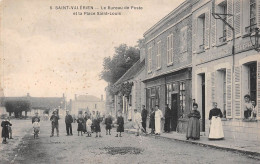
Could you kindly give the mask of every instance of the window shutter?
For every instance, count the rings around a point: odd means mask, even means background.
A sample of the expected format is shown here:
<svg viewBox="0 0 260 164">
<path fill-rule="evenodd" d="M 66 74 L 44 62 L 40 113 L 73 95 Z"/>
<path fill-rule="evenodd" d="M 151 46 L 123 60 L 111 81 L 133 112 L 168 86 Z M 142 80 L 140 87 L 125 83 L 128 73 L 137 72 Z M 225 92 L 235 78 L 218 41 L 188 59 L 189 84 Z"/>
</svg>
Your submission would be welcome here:
<svg viewBox="0 0 260 164">
<path fill-rule="evenodd" d="M 233 15 L 233 0 L 227 0 L 227 14 L 231 14 Z M 229 28 L 231 27 L 226 26 L 227 30 L 227 38 L 228 42 L 230 40 L 232 40 L 233 34 L 231 29 Z M 233 16 L 228 16 L 227 17 L 227 22 L 231 25 L 233 26 Z"/>
<path fill-rule="evenodd" d="M 256 0 L 256 17 L 257 27 L 260 28 L 260 0 Z"/>
<path fill-rule="evenodd" d="M 240 84 L 241 78 L 241 67 L 239 66 L 237 67 L 235 67 L 235 84 L 234 88 L 235 86 L 234 92 L 235 90 L 235 100 L 234 104 L 235 108 L 234 107 L 235 111 L 235 116 L 236 118 L 240 118 L 241 116 L 241 82 Z"/>
<path fill-rule="evenodd" d="M 257 64 L 257 116 L 259 120 L 260 118 L 260 61 L 258 61 Z"/>
<path fill-rule="evenodd" d="M 242 36 L 241 35 L 241 21 L 242 23 L 241 18 L 241 14 L 242 8 L 241 10 L 242 6 L 242 0 L 234 0 L 234 15 L 235 17 L 234 22 L 235 20 L 234 24 L 235 32 L 236 37 Z"/>
<path fill-rule="evenodd" d="M 211 22 L 211 46 L 213 46 L 213 48 L 216 44 L 216 36 L 217 38 L 216 34 L 217 34 L 216 28 L 217 30 L 216 25 L 216 20 L 212 15 Z M 216 7 L 215 8 L 216 10 Z"/>
<path fill-rule="evenodd" d="M 233 70 L 229 69 L 226 69 L 226 117 L 228 118 L 232 118 L 232 73 L 231 71 Z"/>
<path fill-rule="evenodd" d="M 212 72 L 211 75 L 211 97 L 212 103 L 215 102 L 215 72 Z"/>
<path fill-rule="evenodd" d="M 196 47 L 197 33 L 197 18 L 195 18 L 194 20 L 193 18 L 192 27 L 192 34 L 193 32 L 192 41 L 192 49 L 193 53 L 196 53 L 197 45 Z"/>
<path fill-rule="evenodd" d="M 205 39 L 204 43 L 205 45 L 205 49 L 209 49 L 210 45 L 209 47 L 210 43 L 210 11 L 207 11 L 205 14 Z"/>
</svg>

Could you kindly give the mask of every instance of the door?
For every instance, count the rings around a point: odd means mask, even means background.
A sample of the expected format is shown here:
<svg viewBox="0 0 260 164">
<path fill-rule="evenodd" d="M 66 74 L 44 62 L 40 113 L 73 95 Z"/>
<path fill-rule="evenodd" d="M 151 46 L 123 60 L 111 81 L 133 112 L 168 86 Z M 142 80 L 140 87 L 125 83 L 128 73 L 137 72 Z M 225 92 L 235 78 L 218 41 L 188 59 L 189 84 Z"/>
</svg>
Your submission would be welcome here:
<svg viewBox="0 0 260 164">
<path fill-rule="evenodd" d="M 171 130 L 176 131 L 178 120 L 178 94 L 176 93 L 177 94 L 172 94 L 171 97 L 171 106 L 173 118 L 171 122 Z"/>
<path fill-rule="evenodd" d="M 205 74 L 203 74 L 201 75 L 202 79 L 202 85 L 201 83 L 202 87 L 202 91 L 201 89 L 202 95 L 201 93 L 202 97 L 201 96 L 202 100 L 202 132 L 205 132 Z"/>
</svg>

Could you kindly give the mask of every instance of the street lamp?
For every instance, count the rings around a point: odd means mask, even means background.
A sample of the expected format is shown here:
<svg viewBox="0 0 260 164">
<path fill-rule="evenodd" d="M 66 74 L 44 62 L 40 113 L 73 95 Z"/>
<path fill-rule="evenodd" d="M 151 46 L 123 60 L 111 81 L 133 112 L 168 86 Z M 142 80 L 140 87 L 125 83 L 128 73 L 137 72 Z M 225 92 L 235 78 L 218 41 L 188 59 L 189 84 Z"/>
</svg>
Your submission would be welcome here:
<svg viewBox="0 0 260 164">
<path fill-rule="evenodd" d="M 258 27 L 253 28 L 250 26 L 248 27 L 250 31 L 249 30 L 250 34 L 249 35 L 251 43 L 255 51 L 260 52 L 259 41 L 259 36 L 260 38 L 259 34 L 260 30 Z M 254 45 L 253 42 L 253 38 L 254 40 Z"/>
</svg>

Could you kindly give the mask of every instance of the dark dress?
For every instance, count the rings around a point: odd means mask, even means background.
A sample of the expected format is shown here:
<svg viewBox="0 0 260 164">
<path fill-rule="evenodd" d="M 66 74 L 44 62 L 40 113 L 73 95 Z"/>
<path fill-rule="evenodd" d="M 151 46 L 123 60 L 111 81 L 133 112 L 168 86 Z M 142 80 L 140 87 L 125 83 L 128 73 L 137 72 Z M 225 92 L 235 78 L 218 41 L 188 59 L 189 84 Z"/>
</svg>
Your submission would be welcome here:
<svg viewBox="0 0 260 164">
<path fill-rule="evenodd" d="M 2 129 L 2 138 L 9 138 L 9 135 L 8 126 L 12 126 L 12 124 L 8 121 L 2 121 L 1 125 Z"/>
<path fill-rule="evenodd" d="M 117 132 L 124 132 L 124 118 L 121 116 L 120 115 L 117 119 L 117 125 L 118 123 Z"/>
<path fill-rule="evenodd" d="M 100 132 L 101 132 L 100 123 L 100 119 L 99 118 L 95 118 L 93 121 L 94 132 L 97 132 L 95 133 Z"/>
<path fill-rule="evenodd" d="M 107 130 L 108 130 L 112 128 L 111 123 L 112 125 L 112 118 L 110 117 L 109 117 L 105 118 L 106 131 Z"/>
<path fill-rule="evenodd" d="M 83 126 L 84 122 L 84 119 L 83 118 L 79 118 L 77 119 L 78 127 L 77 131 L 84 131 L 84 124 Z"/>
<path fill-rule="evenodd" d="M 155 128 L 155 112 L 153 111 L 150 115 L 150 118 L 149 129 L 150 127 L 153 131 Z"/>
<path fill-rule="evenodd" d="M 169 132 L 172 130 L 170 129 L 171 125 L 170 127 L 172 116 L 172 112 L 169 107 L 167 108 L 166 106 L 165 113 L 165 121 L 164 130 L 165 132 Z"/>
<path fill-rule="evenodd" d="M 199 139 L 200 137 L 200 123 L 199 119 L 201 118 L 200 113 L 200 112 L 196 110 L 192 110 L 188 115 L 189 118 L 187 130 L 186 137 L 187 138 Z"/>
</svg>

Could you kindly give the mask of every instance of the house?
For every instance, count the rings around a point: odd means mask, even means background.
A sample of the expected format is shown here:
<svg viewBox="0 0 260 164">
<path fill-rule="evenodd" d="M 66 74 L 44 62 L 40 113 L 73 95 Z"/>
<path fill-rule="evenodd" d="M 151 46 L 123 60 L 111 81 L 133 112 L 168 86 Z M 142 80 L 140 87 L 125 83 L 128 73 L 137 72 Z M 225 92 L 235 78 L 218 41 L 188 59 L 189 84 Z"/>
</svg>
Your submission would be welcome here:
<svg viewBox="0 0 260 164">
<path fill-rule="evenodd" d="M 192 3 L 192 42 L 193 60 L 192 64 L 193 68 L 192 81 L 192 98 L 198 103 L 200 112 L 202 113 L 202 131 L 208 136 L 209 130 L 209 112 L 212 107 L 212 102 L 217 102 L 219 107 L 225 115 L 222 121 L 225 138 L 240 140 L 260 141 L 260 78 L 260 58 L 258 45 L 255 45 L 255 29 L 260 27 L 259 16 L 260 8 L 258 0 L 217 0 L 213 4 L 211 0 L 193 0 Z M 251 100 L 256 101 L 258 106 L 257 111 L 257 117 L 254 119 L 248 119 L 244 117 L 245 103 L 244 97 L 247 93 L 251 96 Z M 234 29 L 235 35 L 233 39 L 233 31 L 221 20 L 213 17 L 212 12 L 222 14 L 222 18 L 230 24 Z M 233 40 L 235 39 L 234 52 L 232 54 Z"/>
<path fill-rule="evenodd" d="M 142 81 L 145 83 L 146 95 L 145 93 L 146 101 L 146 105 L 149 112 L 155 105 L 159 105 L 159 108 L 164 112 L 167 103 L 172 111 L 171 118 L 172 116 L 171 130 L 175 131 L 184 132 L 186 131 L 187 123 L 187 114 L 190 112 L 192 105 L 192 45 L 192 5 L 190 0 L 186 0 L 180 5 L 144 33 L 145 43 L 145 79 Z"/>
</svg>

